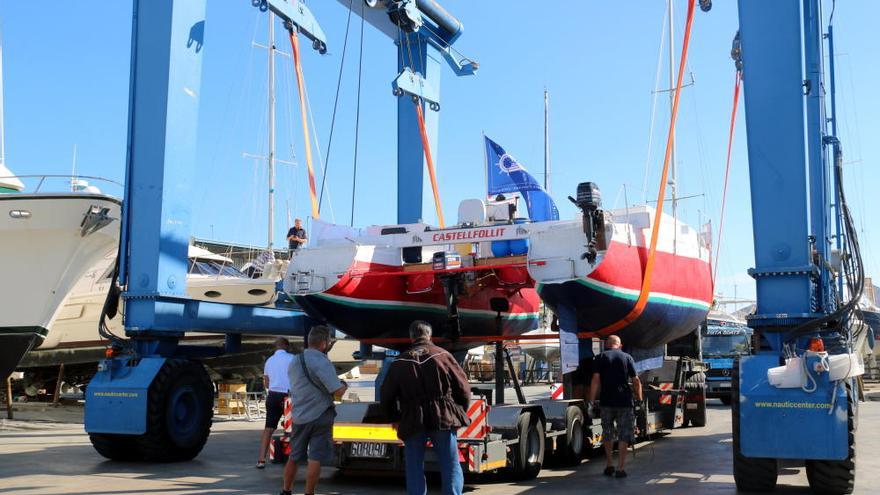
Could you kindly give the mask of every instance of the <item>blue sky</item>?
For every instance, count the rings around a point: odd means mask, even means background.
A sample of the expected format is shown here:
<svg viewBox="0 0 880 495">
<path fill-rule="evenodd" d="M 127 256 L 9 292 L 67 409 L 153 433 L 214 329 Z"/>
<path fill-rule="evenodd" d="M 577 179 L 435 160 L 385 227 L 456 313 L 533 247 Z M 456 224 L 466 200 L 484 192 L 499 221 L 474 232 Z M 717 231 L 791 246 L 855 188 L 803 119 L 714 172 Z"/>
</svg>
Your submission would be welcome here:
<svg viewBox="0 0 880 495">
<path fill-rule="evenodd" d="M 551 92 L 552 191 L 564 219 L 576 214 L 566 199 L 580 181 L 592 180 L 602 187 L 606 208 L 636 203 L 655 196 L 666 136 L 667 101 L 658 98 L 652 150 L 648 149 L 652 99 L 665 7 L 663 0 L 642 0 L 639 4 L 595 1 L 557 3 L 551 8 L 535 8 L 534 2 L 444 0 L 443 4 L 464 22 L 465 32 L 455 47 L 481 64 L 476 76 L 458 78 L 443 69 L 439 148 L 435 152 L 444 210 L 452 218 L 460 200 L 484 194 L 482 132 L 490 135 L 538 176 L 543 166 L 543 89 Z M 76 144 L 78 173 L 122 180 L 124 172 L 131 20 L 131 4 L 127 0 L 55 2 L 50 15 L 36 2 L 0 2 L 3 37 L 7 163 L 18 174 L 69 173 Z M 200 184 L 195 198 L 194 235 L 255 244 L 266 244 L 266 169 L 241 154 L 266 152 L 266 52 L 251 45 L 266 41 L 266 18 L 246 0 L 208 1 L 197 164 Z M 681 202 L 681 215 L 693 225 L 710 217 L 717 227 L 733 80 L 730 43 L 738 25 L 734 1 L 716 1 L 711 13 L 697 12 L 688 67 L 696 84 L 684 90 L 677 131 L 680 196 L 701 195 Z M 841 138 L 845 146 L 848 191 L 860 226 L 869 275 L 880 275 L 874 252 L 880 240 L 871 228 L 880 144 L 877 140 L 880 99 L 871 86 L 880 76 L 870 32 L 880 15 L 880 1 L 839 2 L 835 16 Z M 389 86 L 397 71 L 394 44 L 368 25 L 365 30 L 358 176 L 354 223 L 360 225 L 395 222 L 396 152 L 396 105 Z M 726 296 L 753 297 L 754 285 L 744 271 L 753 265 L 744 121 L 740 110 L 717 291 Z M 296 166 L 279 165 L 275 243 L 283 243 L 288 205 L 291 216 L 308 216 L 309 206 L 298 105 L 289 59 L 278 56 L 278 157 L 298 162 Z M 353 18 L 328 176 L 332 211 L 325 205 L 324 218 L 350 222 L 359 19 Z M 321 150 L 325 154 L 348 11 L 335 0 L 312 0 L 309 4 L 330 39 L 328 55 L 306 51 L 304 69 Z M 682 31 L 686 2 L 676 1 L 677 31 Z M 278 26 L 280 48 L 290 50 Z M 659 85 L 665 89 L 665 55 Z"/>
</svg>

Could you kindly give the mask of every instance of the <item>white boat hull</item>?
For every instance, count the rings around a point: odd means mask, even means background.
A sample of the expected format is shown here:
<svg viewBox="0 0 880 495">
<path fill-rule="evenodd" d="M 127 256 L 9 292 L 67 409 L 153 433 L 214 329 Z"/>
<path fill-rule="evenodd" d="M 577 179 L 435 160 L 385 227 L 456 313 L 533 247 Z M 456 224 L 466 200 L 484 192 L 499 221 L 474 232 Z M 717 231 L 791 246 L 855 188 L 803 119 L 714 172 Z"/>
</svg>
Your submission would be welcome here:
<svg viewBox="0 0 880 495">
<path fill-rule="evenodd" d="M 0 195 L 0 272 L 7 283 L 0 284 L 0 299 L 3 303 L 3 309 L 0 313 L 0 375 L 5 376 L 13 370 L 26 351 L 43 340 L 50 323 L 67 295 L 84 273 L 118 243 L 120 210 L 119 200 L 100 194 L 67 193 L 63 194 L 18 194 Z M 108 223 L 93 221 L 102 214 L 109 219 Z M 90 224 L 99 228 L 88 229 Z"/>
<path fill-rule="evenodd" d="M 115 245 L 114 250 L 109 252 L 98 263 L 94 263 L 75 285 L 48 327 L 48 333 L 42 343 L 35 347 L 36 352 L 59 348 L 68 348 L 73 349 L 97 346 L 103 347 L 98 334 L 98 322 L 111 282 L 108 276 L 116 257 Z M 253 279 L 223 276 L 204 276 L 189 274 L 187 278 L 187 292 L 193 299 L 234 304 L 262 305 L 271 303 L 275 295 L 275 281 L 268 279 Z M 110 331 L 121 336 L 124 332 L 121 315 L 107 321 Z"/>
</svg>

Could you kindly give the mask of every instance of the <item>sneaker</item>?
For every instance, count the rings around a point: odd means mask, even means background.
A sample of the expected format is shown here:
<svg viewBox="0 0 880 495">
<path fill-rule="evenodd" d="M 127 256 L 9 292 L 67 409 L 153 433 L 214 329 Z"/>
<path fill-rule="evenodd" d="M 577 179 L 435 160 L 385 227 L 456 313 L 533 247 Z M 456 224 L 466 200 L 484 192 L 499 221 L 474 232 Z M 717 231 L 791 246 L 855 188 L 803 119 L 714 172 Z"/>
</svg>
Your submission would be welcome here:
<svg viewBox="0 0 880 495">
<path fill-rule="evenodd" d="M 612 466 L 607 466 L 603 472 L 604 475 L 607 476 L 613 476 L 615 473 L 615 468 Z"/>
<path fill-rule="evenodd" d="M 281 490 L 280 493 L 280 495 L 292 495 L 292 492 L 289 490 Z"/>
<path fill-rule="evenodd" d="M 625 470 L 616 470 L 614 474 L 615 478 L 626 478 L 627 476 L 627 472 L 626 474 Z"/>
<path fill-rule="evenodd" d="M 258 461 L 255 466 L 256 469 L 264 469 L 266 464 L 265 465 L 265 461 Z"/>
</svg>

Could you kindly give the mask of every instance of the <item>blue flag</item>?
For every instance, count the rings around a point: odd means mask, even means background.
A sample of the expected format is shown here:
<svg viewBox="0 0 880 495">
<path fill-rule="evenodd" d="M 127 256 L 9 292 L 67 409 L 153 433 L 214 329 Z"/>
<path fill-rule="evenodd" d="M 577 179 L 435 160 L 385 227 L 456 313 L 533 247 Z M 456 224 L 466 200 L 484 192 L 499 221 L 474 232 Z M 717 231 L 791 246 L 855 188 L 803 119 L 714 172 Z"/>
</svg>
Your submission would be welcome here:
<svg viewBox="0 0 880 495">
<path fill-rule="evenodd" d="M 500 194 L 518 192 L 522 195 L 528 209 L 529 217 L 532 221 L 559 220 L 559 214 L 556 206 L 552 199 L 535 179 L 516 159 L 495 142 L 484 136 L 486 151 L 488 186 L 487 195 L 491 197 Z"/>
</svg>

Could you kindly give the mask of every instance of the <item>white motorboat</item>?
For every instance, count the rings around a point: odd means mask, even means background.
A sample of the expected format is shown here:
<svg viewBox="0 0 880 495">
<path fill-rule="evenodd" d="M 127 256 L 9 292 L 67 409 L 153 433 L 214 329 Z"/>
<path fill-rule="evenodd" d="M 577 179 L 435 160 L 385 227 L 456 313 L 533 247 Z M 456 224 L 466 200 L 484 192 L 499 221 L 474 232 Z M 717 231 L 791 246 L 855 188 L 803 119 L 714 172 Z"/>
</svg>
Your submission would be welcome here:
<svg viewBox="0 0 880 495">
<path fill-rule="evenodd" d="M 274 302 L 276 283 L 281 278 L 269 270 L 264 272 L 264 276 L 257 278 L 250 278 L 232 265 L 232 260 L 228 258 L 199 247 L 190 245 L 189 250 L 189 272 L 187 278 L 187 291 L 190 297 L 201 300 L 235 304 L 264 305 Z"/>
<path fill-rule="evenodd" d="M 48 328 L 48 334 L 42 343 L 34 348 L 36 352 L 59 348 L 105 347 L 97 332 L 101 311 L 110 288 L 116 253 L 114 248 L 98 262 L 93 264 L 76 284 Z M 187 293 L 194 299 L 216 302 L 263 305 L 271 303 L 275 293 L 275 281 L 271 279 L 249 278 L 232 266 L 230 259 L 196 246 L 189 246 L 189 273 L 187 277 Z M 119 335 L 123 334 L 122 319 L 118 317 L 107 321 L 110 331 Z"/>
<path fill-rule="evenodd" d="M 47 176 L 40 177 L 32 192 L 28 192 L 22 177 L 15 176 L 5 165 L 5 144 L 3 136 L 2 47 L 0 47 L 0 270 L 4 283 L 0 284 L 0 378 L 5 378 L 14 370 L 25 353 L 44 339 L 50 323 L 67 295 L 83 274 L 119 242 L 120 201 L 79 180 L 70 182 L 71 190 L 66 192 L 48 192 L 44 187 Z"/>
<path fill-rule="evenodd" d="M 0 375 L 6 376 L 13 371 L 21 358 L 30 348 L 40 344 L 46 335 L 51 322 L 66 296 L 87 270 L 118 243 L 120 203 L 116 198 L 98 193 L 46 193 L 2 192 L 0 196 L 0 270 L 6 283 L 0 284 L 0 299 L 3 303 L 3 309 L 0 313 Z M 11 181 L 7 180 L 4 187 L 8 188 Z"/>
</svg>

